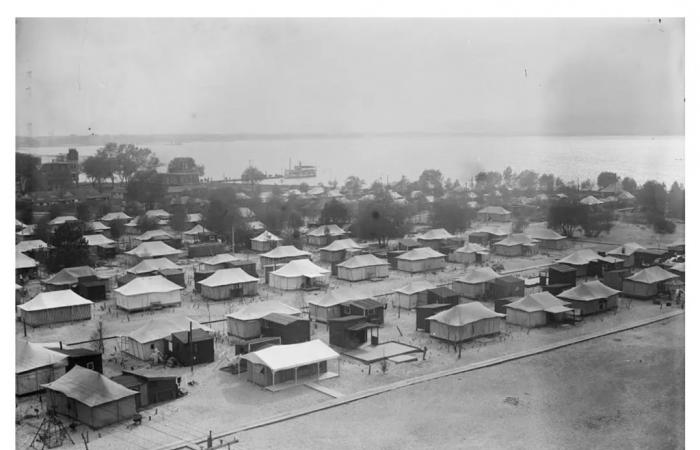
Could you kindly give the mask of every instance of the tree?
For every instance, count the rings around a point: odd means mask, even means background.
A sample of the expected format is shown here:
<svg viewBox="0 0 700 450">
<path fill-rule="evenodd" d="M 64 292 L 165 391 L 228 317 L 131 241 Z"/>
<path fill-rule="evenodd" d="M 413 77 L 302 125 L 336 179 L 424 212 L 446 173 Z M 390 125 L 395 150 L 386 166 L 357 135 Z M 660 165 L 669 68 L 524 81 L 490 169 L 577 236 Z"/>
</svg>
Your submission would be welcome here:
<svg viewBox="0 0 700 450">
<path fill-rule="evenodd" d="M 266 178 L 264 173 L 255 167 L 250 166 L 244 170 L 241 176 L 241 180 L 246 182 L 250 182 L 251 186 L 255 185 L 258 182 Z"/>
<path fill-rule="evenodd" d="M 175 205 L 171 210 L 170 225 L 173 230 L 181 232 L 186 230 L 187 213 L 184 205 Z"/>
<path fill-rule="evenodd" d="M 287 226 L 293 229 L 297 229 L 305 224 L 303 218 L 299 212 L 292 210 L 289 214 L 287 220 Z"/>
<path fill-rule="evenodd" d="M 344 190 L 347 196 L 352 198 L 356 198 L 360 196 L 362 191 L 362 188 L 365 183 L 363 180 L 356 176 L 351 176 L 346 179 L 344 186 Z"/>
<path fill-rule="evenodd" d="M 506 183 L 506 184 L 510 185 L 512 182 L 514 175 L 512 168 L 509 166 L 507 166 L 503 173 L 503 179 Z"/>
<path fill-rule="evenodd" d="M 140 202 L 146 205 L 146 209 L 153 209 L 155 204 L 163 201 L 167 189 L 158 173 L 154 170 L 149 170 L 136 173 L 127 184 L 126 195 L 127 200 Z"/>
<path fill-rule="evenodd" d="M 142 233 L 147 232 L 145 231 L 155 230 L 159 229 L 158 220 L 157 218 L 144 215 L 137 218 L 137 229 Z"/>
<path fill-rule="evenodd" d="M 665 217 L 667 198 L 667 193 L 664 185 L 654 180 L 651 180 L 646 182 L 638 192 L 636 197 L 641 210 L 646 214 L 648 218 Z"/>
<path fill-rule="evenodd" d="M 204 226 L 210 230 L 218 234 L 231 242 L 231 237 L 232 231 L 235 227 L 235 241 L 241 243 L 247 232 L 247 228 L 245 222 L 241 216 L 238 208 L 244 205 L 238 203 L 236 196 L 236 192 L 233 187 L 227 186 L 212 191 L 209 195 L 209 204 L 204 213 Z"/>
<path fill-rule="evenodd" d="M 334 224 L 343 225 L 349 221 L 349 213 L 347 207 L 342 203 L 335 199 L 329 200 L 331 201 L 326 202 L 321 212 L 321 224 Z"/>
<path fill-rule="evenodd" d="M 547 223 L 549 228 L 557 230 L 561 230 L 561 233 L 569 237 L 573 237 L 581 222 L 581 216 L 586 213 L 579 204 L 568 201 L 564 201 L 551 205 L 548 211 Z"/>
<path fill-rule="evenodd" d="M 600 189 L 616 183 L 619 181 L 620 177 L 614 172 L 604 171 L 599 174 L 597 178 L 597 185 Z"/>
<path fill-rule="evenodd" d="M 33 202 L 28 199 L 16 199 L 16 218 L 25 224 L 31 224 L 33 221 Z"/>
<path fill-rule="evenodd" d="M 588 191 L 592 190 L 593 188 L 593 184 L 592 180 L 588 179 L 587 179 L 583 181 L 580 186 L 581 190 Z"/>
<path fill-rule="evenodd" d="M 306 182 L 302 182 L 299 186 L 299 191 L 303 193 L 309 192 L 308 191 L 310 187 Z"/>
<path fill-rule="evenodd" d="M 678 182 L 674 182 L 672 185 L 668 195 L 668 206 L 669 216 L 680 219 L 685 219 L 685 190 Z"/>
<path fill-rule="evenodd" d="M 83 222 L 89 222 L 92 218 L 90 205 L 86 202 L 79 202 L 76 207 L 76 218 Z"/>
<path fill-rule="evenodd" d="M 41 158 L 25 153 L 15 153 L 15 174 L 17 189 L 20 194 L 26 194 L 40 189 L 42 184 L 41 174 L 40 170 L 41 162 Z"/>
<path fill-rule="evenodd" d="M 107 143 L 105 146 L 97 150 L 95 157 L 109 161 L 113 168 L 113 174 L 119 177 L 121 182 L 129 182 L 136 173 L 141 170 L 154 170 L 161 165 L 157 157 L 147 148 L 140 148 L 130 144 Z"/>
<path fill-rule="evenodd" d="M 85 159 L 82 165 L 82 170 L 88 178 L 92 181 L 93 185 L 97 184 L 97 189 L 102 193 L 102 182 L 110 178 L 114 184 L 114 177 L 117 166 L 116 159 L 109 157 L 104 154 L 96 154 Z"/>
<path fill-rule="evenodd" d="M 50 272 L 57 272 L 62 269 L 68 267 L 82 266 L 89 264 L 89 252 L 87 242 L 83 237 L 83 233 L 79 224 L 71 223 L 64 223 L 57 228 L 50 238 L 48 242 L 52 248 L 47 259 L 47 266 Z"/>
<path fill-rule="evenodd" d="M 538 175 L 536 172 L 529 170 L 525 170 L 517 175 L 516 179 L 519 187 L 530 194 L 534 193 L 537 187 L 538 179 Z"/>
<path fill-rule="evenodd" d="M 176 157 L 171 160 L 168 165 L 167 169 L 169 173 L 186 172 L 197 172 L 200 176 L 204 176 L 204 166 L 197 165 L 192 157 Z"/>
<path fill-rule="evenodd" d="M 443 228 L 452 233 L 465 230 L 470 226 L 470 222 L 476 217 L 476 213 L 462 202 L 453 198 L 434 201 L 432 218 L 434 227 Z"/>
<path fill-rule="evenodd" d="M 388 239 L 404 236 L 406 229 L 405 224 L 406 216 L 405 211 L 400 206 L 393 202 L 381 201 L 375 201 L 363 202 L 359 205 L 358 217 L 356 221 L 352 226 L 352 230 L 355 235 L 362 239 L 377 240 L 380 246 L 385 246 Z"/>
<path fill-rule="evenodd" d="M 636 181 L 632 178 L 628 177 L 625 177 L 622 181 L 621 183 L 624 190 L 630 192 L 630 193 L 634 193 L 637 189 L 637 185 Z"/>
<path fill-rule="evenodd" d="M 110 232 L 112 239 L 117 240 L 123 235 L 124 235 L 125 229 L 125 224 L 120 220 L 115 220 L 110 223 Z"/>
<path fill-rule="evenodd" d="M 419 190 L 426 195 L 431 195 L 437 198 L 444 196 L 443 175 L 439 170 L 433 169 L 426 169 L 420 174 L 418 181 Z"/>
<path fill-rule="evenodd" d="M 492 191 L 502 184 L 503 177 L 500 173 L 491 171 L 492 172 L 480 172 L 475 176 L 476 186 L 478 189 L 483 190 Z"/>
<path fill-rule="evenodd" d="M 545 192 L 550 193 L 554 191 L 555 185 L 555 178 L 553 174 L 542 174 L 539 179 L 539 188 Z"/>
<path fill-rule="evenodd" d="M 614 215 L 612 210 L 607 208 L 600 208 L 602 209 L 589 210 L 585 213 L 579 215 L 580 220 L 579 224 L 586 237 L 599 237 L 602 232 L 608 233 L 613 228 Z"/>
<path fill-rule="evenodd" d="M 49 216 L 42 216 L 36 224 L 34 229 L 34 233 L 37 238 L 43 241 L 48 243 L 50 241 L 52 233 L 49 224 L 51 217 Z"/>
</svg>

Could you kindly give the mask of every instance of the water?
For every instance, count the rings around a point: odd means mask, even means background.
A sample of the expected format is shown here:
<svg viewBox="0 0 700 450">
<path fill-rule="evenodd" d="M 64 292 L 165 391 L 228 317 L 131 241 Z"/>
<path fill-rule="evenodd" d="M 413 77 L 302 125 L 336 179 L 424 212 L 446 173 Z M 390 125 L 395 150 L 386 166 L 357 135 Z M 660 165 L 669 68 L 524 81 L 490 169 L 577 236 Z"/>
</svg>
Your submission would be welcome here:
<svg viewBox="0 0 700 450">
<path fill-rule="evenodd" d="M 270 174 L 281 174 L 289 165 L 290 157 L 294 166 L 299 161 L 319 167 L 317 179 L 287 180 L 287 184 L 303 181 L 313 184 L 335 180 L 342 184 L 349 175 L 357 175 L 369 184 L 376 179 L 395 181 L 403 175 L 416 180 L 424 169 L 434 168 L 440 170 L 446 178 L 458 179 L 463 183 L 482 170 L 502 172 L 509 165 L 515 172 L 529 169 L 541 173 L 552 173 L 566 181 L 595 180 L 601 171 L 612 171 L 623 177 L 630 176 L 640 184 L 652 179 L 664 182 L 669 186 L 674 181 L 685 183 L 684 138 L 676 136 L 652 137 L 629 136 L 609 137 L 541 137 L 537 136 L 519 137 L 432 136 L 428 137 L 387 137 L 344 139 L 306 139 L 260 140 L 225 142 L 188 142 L 177 145 L 167 144 L 146 144 L 164 163 L 177 156 L 193 156 L 198 164 L 205 165 L 205 176 L 215 179 L 238 178 L 246 167 L 251 164 Z M 67 152 L 63 147 L 18 148 L 18 150 L 39 155 L 53 155 Z M 82 158 L 94 153 L 97 147 L 77 147 Z"/>
</svg>

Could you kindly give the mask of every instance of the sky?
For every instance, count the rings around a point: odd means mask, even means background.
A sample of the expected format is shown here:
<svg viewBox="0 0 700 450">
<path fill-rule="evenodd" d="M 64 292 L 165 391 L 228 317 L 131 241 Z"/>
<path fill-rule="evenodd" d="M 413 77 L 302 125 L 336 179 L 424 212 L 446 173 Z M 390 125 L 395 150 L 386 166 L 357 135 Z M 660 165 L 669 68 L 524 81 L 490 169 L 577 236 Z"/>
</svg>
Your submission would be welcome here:
<svg viewBox="0 0 700 450">
<path fill-rule="evenodd" d="M 684 20 L 676 19 L 640 18 L 623 19 L 104 19 L 18 19 L 16 23 L 16 134 L 26 136 L 105 134 L 447 132 L 496 134 L 639 135 L 684 134 Z"/>
</svg>

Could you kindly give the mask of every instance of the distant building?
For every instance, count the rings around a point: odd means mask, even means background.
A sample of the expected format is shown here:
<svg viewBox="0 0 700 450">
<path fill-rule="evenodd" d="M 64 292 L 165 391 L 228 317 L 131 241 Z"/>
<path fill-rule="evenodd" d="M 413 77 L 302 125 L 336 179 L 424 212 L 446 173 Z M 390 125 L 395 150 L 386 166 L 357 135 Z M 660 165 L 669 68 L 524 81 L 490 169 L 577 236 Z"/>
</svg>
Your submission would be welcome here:
<svg viewBox="0 0 700 450">
<path fill-rule="evenodd" d="M 80 167 L 78 151 L 75 149 L 69 149 L 67 155 L 59 155 L 51 162 L 43 164 L 40 170 L 46 182 L 46 185 L 49 190 L 55 190 L 66 189 L 70 187 L 74 184 L 77 185 L 79 179 Z"/>
<path fill-rule="evenodd" d="M 181 186 L 188 185 L 199 184 L 199 173 L 196 169 L 191 171 L 179 172 L 170 172 L 158 174 L 161 178 L 163 184 L 167 186 Z"/>
</svg>

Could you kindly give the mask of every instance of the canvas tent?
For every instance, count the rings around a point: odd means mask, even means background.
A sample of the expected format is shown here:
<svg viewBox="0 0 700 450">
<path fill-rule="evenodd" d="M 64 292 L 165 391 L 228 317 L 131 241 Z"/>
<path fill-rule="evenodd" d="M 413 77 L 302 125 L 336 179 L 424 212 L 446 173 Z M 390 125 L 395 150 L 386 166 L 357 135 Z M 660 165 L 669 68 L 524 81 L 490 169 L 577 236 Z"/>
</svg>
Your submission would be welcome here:
<svg viewBox="0 0 700 450">
<path fill-rule="evenodd" d="M 98 428 L 132 418 L 136 412 L 136 398 L 138 392 L 131 390 L 95 371 L 79 366 L 75 366 L 60 378 L 50 383 L 44 385 L 48 393 L 48 408 L 94 428 Z"/>
<path fill-rule="evenodd" d="M 422 234 L 417 237 L 417 240 L 420 245 L 432 248 L 435 250 L 439 250 L 446 242 L 446 241 L 451 240 L 457 237 L 448 232 L 443 228 L 429 230 Z"/>
<path fill-rule="evenodd" d="M 309 245 L 318 246 L 324 246 L 329 244 L 334 240 L 345 236 L 348 234 L 341 228 L 337 224 L 321 225 L 307 233 L 307 241 Z"/>
<path fill-rule="evenodd" d="M 180 255 L 180 251 L 173 248 L 161 241 L 154 241 L 150 242 L 143 242 L 132 250 L 125 252 L 129 264 L 135 264 L 144 259 L 165 257 L 174 261 L 177 260 Z"/>
<path fill-rule="evenodd" d="M 260 386 L 271 386 L 293 380 L 295 384 L 301 379 L 318 378 L 328 371 L 328 362 L 338 359 L 339 355 L 327 345 L 318 339 L 307 342 L 287 345 L 277 345 L 246 354 L 241 357 L 248 362 L 248 380 Z"/>
<path fill-rule="evenodd" d="M 278 246 L 266 253 L 260 255 L 260 262 L 263 267 L 270 265 L 276 265 L 285 264 L 293 260 L 304 259 L 311 259 L 311 253 L 298 249 L 291 245 L 287 246 Z"/>
<path fill-rule="evenodd" d="M 166 211 L 162 209 L 157 209 L 155 210 L 150 210 L 145 213 L 145 216 L 150 218 L 154 218 L 166 220 L 170 218 L 171 214 Z"/>
<path fill-rule="evenodd" d="M 590 249 L 581 249 L 557 261 L 560 264 L 564 264 L 572 267 L 576 269 L 576 276 L 579 277 L 587 276 L 589 269 L 589 263 L 596 261 L 601 257 L 596 252 Z"/>
<path fill-rule="evenodd" d="M 371 254 L 365 254 L 361 255 L 356 255 L 345 261 L 337 265 L 337 278 L 349 281 L 359 281 L 380 278 L 385 278 L 389 276 L 389 270 L 390 264 L 385 260 L 379 258 Z"/>
<path fill-rule="evenodd" d="M 69 289 L 39 293 L 31 300 L 17 307 L 21 312 L 22 321 L 27 324 L 34 327 L 43 325 L 91 319 L 92 308 L 93 302 L 82 297 Z"/>
<path fill-rule="evenodd" d="M 111 222 L 116 220 L 127 221 L 131 220 L 132 218 L 133 217 L 129 216 L 123 212 L 119 211 L 121 212 L 112 212 L 105 215 L 100 218 L 101 221 L 106 222 Z"/>
<path fill-rule="evenodd" d="M 269 278 L 269 286 L 284 290 L 291 290 L 311 288 L 327 284 L 331 272 L 316 265 L 307 259 L 292 260 L 282 267 L 270 273 Z"/>
<path fill-rule="evenodd" d="M 505 314 L 497 313 L 487 308 L 479 302 L 472 302 L 458 305 L 429 317 L 425 320 L 429 321 L 430 336 L 453 343 L 458 343 L 478 337 L 502 332 L 502 320 Z"/>
<path fill-rule="evenodd" d="M 596 206 L 605 203 L 591 195 L 588 196 L 580 200 L 580 203 L 584 205 L 591 206 Z"/>
<path fill-rule="evenodd" d="M 483 263 L 488 261 L 490 256 L 488 248 L 476 243 L 468 243 L 453 252 L 450 256 L 450 259 L 455 262 L 466 264 L 479 263 Z"/>
<path fill-rule="evenodd" d="M 552 321 L 561 321 L 565 315 L 573 312 L 567 303 L 555 297 L 551 294 L 547 292 L 540 292 L 531 294 L 521 299 L 506 305 L 506 322 L 512 324 L 530 328 L 533 327 L 543 326 Z"/>
<path fill-rule="evenodd" d="M 685 263 L 683 262 L 681 263 L 677 263 L 671 266 L 668 270 L 673 273 L 677 275 L 681 278 L 682 281 L 685 281 Z"/>
<path fill-rule="evenodd" d="M 168 280 L 164 277 L 160 275 L 154 276 L 135 278 L 125 285 L 114 290 L 115 296 L 115 302 L 117 306 L 129 312 L 148 309 L 153 307 L 172 306 L 178 306 L 182 303 L 181 294 L 182 287 Z"/>
<path fill-rule="evenodd" d="M 239 298 L 245 296 L 253 296 L 257 294 L 258 284 L 258 279 L 251 276 L 239 268 L 219 269 L 213 274 L 200 282 L 202 297 L 213 300 L 221 300 L 235 298 Z"/>
<path fill-rule="evenodd" d="M 200 269 L 205 272 L 218 270 L 228 268 L 230 267 L 229 264 L 238 262 L 243 260 L 239 257 L 226 253 L 222 253 L 209 257 L 201 261 L 200 265 Z"/>
<path fill-rule="evenodd" d="M 470 267 L 463 276 L 453 281 L 451 288 L 461 296 L 474 299 L 484 298 L 489 296 L 492 290 L 491 286 L 494 280 L 501 276 L 490 267 Z"/>
<path fill-rule="evenodd" d="M 16 380 L 15 395 L 24 395 L 36 392 L 42 390 L 42 385 L 56 379 L 65 373 L 65 368 L 67 364 L 67 359 L 66 355 L 48 349 L 38 344 L 31 343 L 23 340 L 16 340 L 15 353 L 15 366 Z"/>
<path fill-rule="evenodd" d="M 261 302 L 251 303 L 240 308 L 232 313 L 226 315 L 228 334 L 243 339 L 252 339 L 261 336 L 261 319 L 269 314 L 274 313 L 284 314 L 297 316 L 301 315 L 301 311 L 286 304 L 276 301 Z"/>
<path fill-rule="evenodd" d="M 183 241 L 187 243 L 192 243 L 199 242 L 202 236 L 206 236 L 211 234 L 211 232 L 200 224 L 198 224 L 193 227 L 187 231 L 183 232 Z"/>
<path fill-rule="evenodd" d="M 48 248 L 47 244 L 44 241 L 37 239 L 33 240 L 25 240 L 18 242 L 15 246 L 15 251 L 19 253 L 25 253 Z"/>
<path fill-rule="evenodd" d="M 397 269 L 400 270 L 412 273 L 429 271 L 442 270 L 445 266 L 445 255 L 428 247 L 421 247 L 409 251 L 396 257 L 397 265 Z"/>
<path fill-rule="evenodd" d="M 538 241 L 532 239 L 528 236 L 524 234 L 512 234 L 505 239 L 497 242 L 494 245 L 494 253 L 503 256 L 529 256 L 537 253 L 538 249 Z"/>
<path fill-rule="evenodd" d="M 16 252 L 15 257 L 15 263 L 16 275 L 31 275 L 36 274 L 38 265 L 39 265 L 37 261 L 22 253 Z"/>
<path fill-rule="evenodd" d="M 155 274 L 160 271 L 165 269 L 174 270 L 180 269 L 180 267 L 169 259 L 167 258 L 154 258 L 144 260 L 131 268 L 127 269 L 127 273 L 138 275 Z"/>
<path fill-rule="evenodd" d="M 77 222 L 79 221 L 76 217 L 72 216 L 59 216 L 49 221 L 48 225 L 57 227 L 66 223 Z"/>
<path fill-rule="evenodd" d="M 680 278 L 679 275 L 669 272 L 657 266 L 646 268 L 623 280 L 623 287 L 622 291 L 625 296 L 641 298 L 650 298 L 656 296 L 659 292 L 663 291 L 663 284 L 671 280 Z"/>
<path fill-rule="evenodd" d="M 165 231 L 161 230 L 148 230 L 135 238 L 142 242 L 161 241 L 166 241 L 175 239 L 175 237 Z"/>
<path fill-rule="evenodd" d="M 606 255 L 618 258 L 623 260 L 623 266 L 627 268 L 633 267 L 635 263 L 635 258 L 634 254 L 636 251 L 645 249 L 646 248 L 634 242 L 631 242 L 615 248 L 606 252 Z"/>
<path fill-rule="evenodd" d="M 682 238 L 675 241 L 667 246 L 668 250 L 677 253 L 685 253 L 685 243 L 683 238 Z"/>
<path fill-rule="evenodd" d="M 527 233 L 529 237 L 538 241 L 539 243 L 539 247 L 544 249 L 559 250 L 564 249 L 568 247 L 568 242 L 566 237 L 548 228 L 535 228 L 537 229 L 528 230 Z"/>
<path fill-rule="evenodd" d="M 369 296 L 355 289 L 347 288 L 339 288 L 337 289 L 329 290 L 323 297 L 315 297 L 307 301 L 309 308 L 309 316 L 311 320 L 326 323 L 331 319 L 343 316 L 342 305 L 353 301 L 369 299 Z"/>
<path fill-rule="evenodd" d="M 105 300 L 107 297 L 107 293 L 109 286 L 109 280 L 98 276 L 94 269 L 88 266 L 77 266 L 63 269 L 44 282 L 47 288 L 51 290 L 61 290 L 70 288 L 73 289 L 80 295 L 91 300 Z"/>
<path fill-rule="evenodd" d="M 108 238 L 101 234 L 92 234 L 90 235 L 85 235 L 83 236 L 87 242 L 88 247 L 114 248 L 116 246 L 116 242 L 113 240 Z"/>
<path fill-rule="evenodd" d="M 279 237 L 268 231 L 264 231 L 255 237 L 251 238 L 251 249 L 254 251 L 262 252 L 266 252 L 276 247 L 283 239 Z"/>
<path fill-rule="evenodd" d="M 421 305 L 427 304 L 428 294 L 428 290 L 436 288 L 436 285 L 423 280 L 411 280 L 409 283 L 394 291 L 396 294 L 397 302 L 400 308 L 409 309 L 413 309 Z"/>
<path fill-rule="evenodd" d="M 189 331 L 191 325 L 193 329 L 202 329 L 208 332 L 212 332 L 211 329 L 191 319 L 181 316 L 167 316 L 149 320 L 135 330 L 127 334 L 122 337 L 122 347 L 123 351 L 138 359 L 145 360 L 151 360 L 153 352 L 157 350 L 161 355 L 165 354 L 167 349 L 166 344 L 167 339 L 174 333 L 185 331 Z"/>
<path fill-rule="evenodd" d="M 484 222 L 491 221 L 506 222 L 511 221 L 511 212 L 499 206 L 487 206 L 477 212 L 477 216 L 478 220 Z"/>
<path fill-rule="evenodd" d="M 320 248 L 320 257 L 321 261 L 332 263 L 340 262 L 346 259 L 346 255 L 349 253 L 360 250 L 365 248 L 366 246 L 358 244 L 353 239 L 338 239 L 324 247 Z"/>
<path fill-rule="evenodd" d="M 597 280 L 580 284 L 559 294 L 558 297 L 569 303 L 570 307 L 580 311 L 580 315 L 587 315 L 614 309 L 618 308 L 618 303 L 619 291 L 609 287 Z"/>
</svg>

